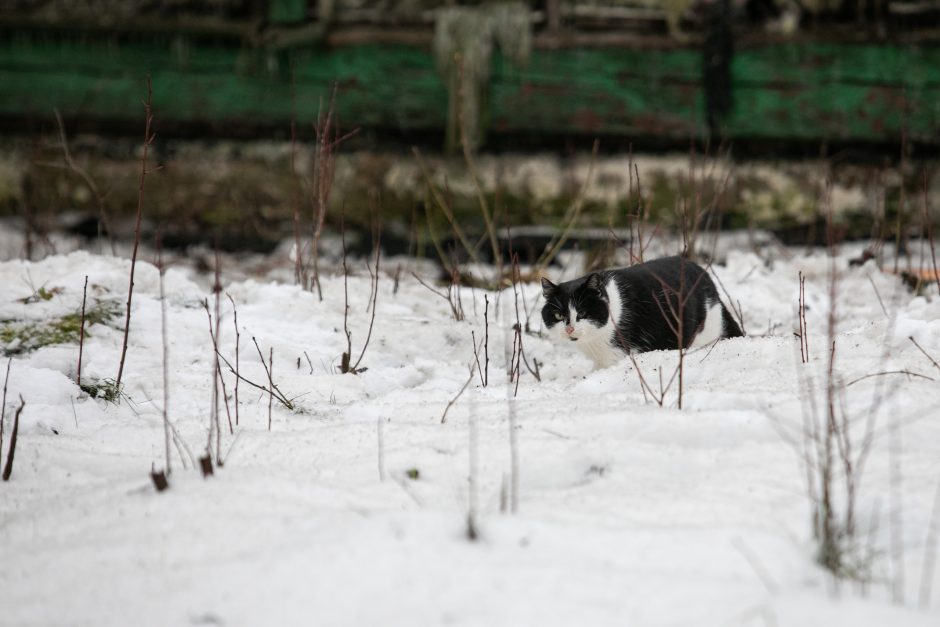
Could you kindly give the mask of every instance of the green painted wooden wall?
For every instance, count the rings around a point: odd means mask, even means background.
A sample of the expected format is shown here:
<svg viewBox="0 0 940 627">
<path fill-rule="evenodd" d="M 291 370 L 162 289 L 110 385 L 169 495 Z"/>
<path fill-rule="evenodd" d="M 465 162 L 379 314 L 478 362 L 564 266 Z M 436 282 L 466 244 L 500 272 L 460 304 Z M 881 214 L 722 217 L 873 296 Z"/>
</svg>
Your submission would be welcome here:
<svg viewBox="0 0 940 627">
<path fill-rule="evenodd" d="M 152 75 L 156 116 L 167 121 L 207 123 L 218 133 L 236 125 L 288 126 L 294 106 L 298 121 L 313 120 L 335 81 L 339 89 L 337 109 L 345 127 L 357 126 L 404 130 L 442 130 L 446 123 L 448 95 L 427 46 L 392 44 L 323 45 L 277 50 L 225 41 L 158 34 L 119 35 L 0 27 L 0 114 L 12 118 L 51 118 L 56 108 L 66 117 L 132 122 L 140 119 L 146 74 Z M 734 110 L 724 127 L 726 138 L 899 141 L 903 132 L 910 140 L 940 144 L 940 43 L 915 45 L 860 43 L 789 42 L 739 47 L 732 63 Z M 700 51 L 690 48 L 651 49 L 582 47 L 549 49 L 536 47 L 527 66 L 515 68 L 496 54 L 485 100 L 484 117 L 488 133 L 511 132 L 686 138 L 705 134 Z"/>
</svg>

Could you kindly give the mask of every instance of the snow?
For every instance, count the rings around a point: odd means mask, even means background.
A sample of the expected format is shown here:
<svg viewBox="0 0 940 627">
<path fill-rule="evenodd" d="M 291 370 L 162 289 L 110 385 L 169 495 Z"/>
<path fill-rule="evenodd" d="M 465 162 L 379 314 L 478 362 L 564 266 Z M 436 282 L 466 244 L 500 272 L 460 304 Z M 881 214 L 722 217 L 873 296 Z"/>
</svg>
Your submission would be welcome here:
<svg viewBox="0 0 940 627">
<path fill-rule="evenodd" d="M 164 465 L 159 270 L 138 261 L 123 399 L 118 405 L 87 397 L 76 387 L 77 345 L 49 346 L 12 358 L 6 420 L 24 398 L 13 476 L 0 490 L 0 625 L 424 625 L 936 625 L 940 606 L 940 575 L 933 577 L 931 607 L 917 607 L 934 495 L 940 476 L 940 374 L 907 337 L 912 336 L 934 359 L 940 357 L 940 302 L 935 291 L 919 297 L 872 263 L 848 269 L 849 251 L 838 260 L 836 371 L 843 383 L 888 370 L 907 370 L 924 376 L 882 375 L 853 382 L 841 396 L 857 446 L 874 411 L 874 441 L 859 488 L 858 515 L 862 539 L 874 550 L 873 584 L 837 583 L 817 565 L 799 438 L 811 390 L 820 404 L 828 366 L 829 260 L 823 252 L 790 251 L 769 259 L 734 251 L 714 272 L 744 312 L 748 335 L 688 353 L 681 411 L 674 385 L 661 406 L 645 397 L 629 359 L 600 371 L 570 346 L 539 336 L 538 284 L 523 285 L 533 329 L 524 338 L 526 356 L 540 362 L 541 383 L 524 370 L 515 400 L 505 372 L 512 341 L 512 290 L 490 295 L 489 387 L 475 378 L 441 423 L 443 410 L 467 380 L 472 333 L 483 338 L 483 291 L 461 290 L 467 320 L 454 322 L 448 305 L 404 272 L 396 294 L 390 276 L 380 280 L 375 328 L 358 375 L 338 373 L 343 349 L 343 275 L 324 277 L 323 300 L 290 284 L 290 262 L 245 279 L 223 268 L 224 290 L 237 304 L 241 373 L 253 382 L 267 381 L 252 336 L 265 354 L 273 347 L 275 383 L 298 405 L 292 412 L 274 403 L 272 430 L 268 431 L 268 396 L 242 382 L 237 437 L 230 435 L 222 409 L 224 466 L 208 479 L 183 466 L 175 449 L 169 491 L 155 493 L 147 473 Z M 181 438 L 197 457 L 206 447 L 211 398 L 212 351 L 204 300 L 215 310 L 209 279 L 181 266 L 166 272 L 170 416 Z M 129 261 L 78 251 L 37 261 L 0 262 L 0 320 L 42 320 L 78 311 L 87 274 L 90 298 L 125 302 Z M 122 317 L 87 330 L 82 382 L 115 378 L 122 339 Z M 369 327 L 369 276 L 361 259 L 348 280 L 354 362 Z M 676 352 L 637 355 L 637 364 L 654 390 L 674 372 Z M 811 363 L 800 364 L 796 316 L 799 271 L 805 273 Z M 518 512 L 499 512 L 512 464 L 509 443 L 510 407 L 518 443 Z M 465 538 L 471 452 L 477 459 L 477 542 Z M 232 305 L 223 297 L 220 351 L 235 363 Z M 20 303 L 40 287 L 63 289 L 47 301 Z M 228 394 L 235 380 L 223 366 Z M 891 602 L 895 583 L 905 602 Z"/>
</svg>

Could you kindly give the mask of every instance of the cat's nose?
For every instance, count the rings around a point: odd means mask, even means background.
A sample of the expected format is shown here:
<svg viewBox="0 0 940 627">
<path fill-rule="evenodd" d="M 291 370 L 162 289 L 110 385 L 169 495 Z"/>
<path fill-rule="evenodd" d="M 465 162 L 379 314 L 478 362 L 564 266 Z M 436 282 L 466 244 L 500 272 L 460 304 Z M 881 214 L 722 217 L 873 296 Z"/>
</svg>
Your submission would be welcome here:
<svg viewBox="0 0 940 627">
<path fill-rule="evenodd" d="M 572 335 L 573 334 L 575 330 L 573 326 L 569 324 L 570 325 L 566 325 L 565 330 L 568 335 Z"/>
</svg>

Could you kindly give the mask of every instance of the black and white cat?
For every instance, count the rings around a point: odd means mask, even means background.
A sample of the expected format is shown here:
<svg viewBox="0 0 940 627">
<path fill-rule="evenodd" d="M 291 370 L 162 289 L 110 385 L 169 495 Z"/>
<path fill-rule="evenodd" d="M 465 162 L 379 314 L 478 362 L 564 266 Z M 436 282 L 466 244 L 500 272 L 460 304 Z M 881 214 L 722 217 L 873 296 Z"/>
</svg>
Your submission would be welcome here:
<svg viewBox="0 0 940 627">
<path fill-rule="evenodd" d="M 668 257 L 625 268 L 598 271 L 577 279 L 556 285 L 547 279 L 541 279 L 545 304 L 542 310 L 543 325 L 560 341 L 573 343 L 593 361 L 597 369 L 613 365 L 629 352 L 678 349 L 680 327 L 683 348 L 694 348 L 707 345 L 719 339 L 744 336 L 741 329 L 721 301 L 711 277 L 696 263 L 681 257 Z"/>
</svg>

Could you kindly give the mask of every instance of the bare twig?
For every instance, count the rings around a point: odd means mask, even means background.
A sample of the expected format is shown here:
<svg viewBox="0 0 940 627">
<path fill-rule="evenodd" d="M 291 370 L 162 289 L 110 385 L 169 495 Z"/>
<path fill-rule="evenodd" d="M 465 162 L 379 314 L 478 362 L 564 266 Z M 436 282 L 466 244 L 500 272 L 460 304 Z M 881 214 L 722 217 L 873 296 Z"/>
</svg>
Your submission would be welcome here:
<svg viewBox="0 0 940 627">
<path fill-rule="evenodd" d="M 274 386 L 273 381 L 273 347 L 269 347 L 268 367 L 267 371 L 269 379 L 269 393 L 268 416 L 268 431 L 271 431 L 272 427 L 272 417 L 273 395 L 273 390 Z"/>
<path fill-rule="evenodd" d="M 420 278 L 417 274 L 411 271 L 411 275 L 423 286 L 434 294 L 445 300 L 450 308 L 456 322 L 464 320 L 464 314 L 459 300 L 455 298 L 454 291 L 455 283 L 452 281 L 446 293 L 431 286 Z"/>
<path fill-rule="evenodd" d="M 800 341 L 801 359 L 804 364 L 809 362 L 808 330 L 807 325 L 805 311 L 806 313 L 805 300 L 805 277 L 800 270 L 799 275 L 799 292 L 798 311 L 800 332 L 799 333 Z"/>
<path fill-rule="evenodd" d="M 240 365 L 240 331 L 238 326 L 237 313 L 237 307 L 234 300 L 230 294 L 226 294 L 232 305 L 233 311 L 233 325 L 235 332 L 236 341 L 235 346 L 235 370 L 236 378 L 234 386 L 235 426 L 239 426 L 239 383 L 240 379 L 238 376 Z"/>
<path fill-rule="evenodd" d="M 869 374 L 853 380 L 845 384 L 845 387 L 848 387 L 864 380 L 875 377 L 897 374 L 900 374 L 912 377 L 916 377 L 932 381 L 935 380 L 931 377 L 907 370 L 894 370 L 892 371 L 887 371 Z"/>
<path fill-rule="evenodd" d="M 218 347 L 217 335 L 220 321 L 217 316 L 214 326 L 209 309 L 208 300 L 204 300 L 204 308 L 206 311 L 209 324 L 209 330 L 213 345 L 214 352 L 216 356 L 214 360 L 214 375 L 217 377 L 216 384 L 221 384 L 222 394 L 225 400 L 225 405 L 228 416 L 228 422 L 230 429 L 230 434 L 234 434 L 233 426 L 227 398 L 227 392 L 219 361 L 220 353 Z M 217 428 L 218 426 L 218 412 L 220 408 L 218 401 L 218 393 L 216 389 L 214 394 L 213 407 L 213 413 Z M 217 447 L 217 462 L 221 447 Z M 217 438 L 221 436 L 217 433 Z"/>
<path fill-rule="evenodd" d="M 557 255 L 567 241 L 580 216 L 586 198 L 586 194 L 592 182 L 594 169 L 599 147 L 599 140 L 595 139 L 592 149 L 591 157 L 586 178 L 577 198 L 567 213 L 560 231 L 546 247 L 544 252 L 534 266 L 533 271 L 536 275 L 543 273 L 545 269 Z"/>
<path fill-rule="evenodd" d="M 150 147 L 154 139 L 151 129 L 153 120 L 151 104 L 152 100 L 152 90 L 151 79 L 148 73 L 147 80 L 147 99 L 145 103 L 145 127 L 143 148 L 139 178 L 137 210 L 136 214 L 134 244 L 132 252 L 128 294 L 126 306 L 126 316 L 121 356 L 117 376 L 115 380 L 115 389 L 120 390 L 127 349 L 131 312 L 136 262 L 140 239 L 140 231 L 144 200 L 144 186 L 146 177 L 148 173 L 147 162 Z"/>
<path fill-rule="evenodd" d="M 66 167 L 77 175 L 83 180 L 95 199 L 99 212 L 102 224 L 107 234 L 111 250 L 112 256 L 116 256 L 116 251 L 113 232 L 107 212 L 105 209 L 103 198 L 94 180 L 88 173 L 75 162 L 70 152 L 66 135 L 64 123 L 58 109 L 54 109 L 54 113 L 58 126 L 61 144 Z"/>
<path fill-rule="evenodd" d="M 879 291 L 873 280 L 871 275 L 868 275 L 868 279 L 875 293 L 880 306 L 886 318 L 890 318 Z"/>
<path fill-rule="evenodd" d="M 170 424 L 168 414 L 169 391 L 168 372 L 167 312 L 165 293 L 165 265 L 163 261 L 163 250 L 158 237 L 158 260 L 161 315 L 162 370 L 163 386 L 163 405 L 162 409 L 164 426 L 165 464 L 165 475 L 170 475 L 172 471 L 171 466 L 170 443 Z"/>
<path fill-rule="evenodd" d="M 449 401 L 443 413 L 440 421 L 442 424 L 446 422 L 446 416 L 450 409 L 456 402 L 464 392 L 471 382 L 472 382 L 474 373 L 471 366 L 468 379 L 462 386 L 455 396 Z"/>
<path fill-rule="evenodd" d="M 269 388 L 260 387 L 261 390 L 268 391 L 288 409 L 293 410 L 293 405 L 289 399 L 285 396 L 274 382 L 272 370 L 269 369 L 259 345 L 254 335 L 252 339 L 258 353 L 261 362 L 269 381 Z M 243 378 L 243 380 L 252 385 L 258 386 Z M 273 355 L 273 347 L 270 349 Z"/>
<path fill-rule="evenodd" d="M 936 254 L 936 250 L 933 233 L 933 225 L 929 214 L 928 203 L 928 184 L 926 170 L 923 173 L 922 198 L 922 206 L 924 226 L 927 234 L 929 243 L 934 277 L 934 281 L 940 288 L 940 273 L 938 273 L 938 268 Z"/>
<path fill-rule="evenodd" d="M 300 212 L 301 200 L 301 186 L 296 167 L 297 142 L 296 105 L 296 80 L 295 69 L 292 63 L 291 68 L 291 121 L 290 125 L 291 141 L 290 169 L 292 185 L 292 206 L 293 211 L 292 220 L 295 248 L 295 283 L 301 286 L 304 290 L 309 289 L 307 266 L 304 261 L 304 253 L 301 240 Z M 238 422 L 238 413 L 236 409 L 236 425 Z"/>
<path fill-rule="evenodd" d="M 83 292 L 83 297 L 80 322 L 80 333 L 79 352 L 77 368 L 77 386 L 81 389 L 81 376 L 83 352 L 85 322 L 86 300 L 87 296 L 88 274 L 85 277 Z"/>
<path fill-rule="evenodd" d="M 933 365 L 935 367 L 940 371 L 940 364 L 929 354 L 924 350 L 912 336 L 909 336 L 909 339 L 920 351 Z"/>
<path fill-rule="evenodd" d="M 319 267 L 319 247 L 324 228 L 335 173 L 336 159 L 336 150 L 339 144 L 356 133 L 358 128 L 343 136 L 339 136 L 338 124 L 335 119 L 335 104 L 337 88 L 335 82 L 325 116 L 321 108 L 314 126 L 316 141 L 313 179 L 314 209 L 311 254 L 313 270 L 313 280 L 316 286 L 319 300 L 323 301 Z"/>
<path fill-rule="evenodd" d="M 485 328 L 484 350 L 485 366 L 483 373 L 484 388 L 488 385 L 489 354 L 488 349 L 489 329 L 488 318 L 489 302 L 488 295 L 484 294 L 485 304 L 484 316 Z"/>
<path fill-rule="evenodd" d="M 412 151 L 418 163 L 426 182 L 427 187 L 434 201 L 449 222 L 458 241 L 467 253 L 472 262 L 476 265 L 480 265 L 480 261 L 475 251 L 476 247 L 471 244 L 452 211 L 449 205 L 441 193 L 434 184 L 427 166 L 419 149 L 413 146 Z M 438 252 L 442 257 L 442 261 L 446 266 L 446 261 L 442 251 L 439 248 Z M 428 222 L 431 223 L 431 217 L 428 213 Z"/>
<path fill-rule="evenodd" d="M 290 410 L 295 409 L 292 401 L 282 394 L 275 384 L 270 388 L 256 383 L 248 379 L 239 373 L 224 356 L 219 353 L 219 357 L 233 375 L 245 383 L 265 393 L 274 392 L 274 399 Z M 267 364 L 262 356 L 262 364 L 267 372 Z"/>
<path fill-rule="evenodd" d="M 12 363 L 12 355 L 8 360 L 4 382 L 2 396 L 2 401 L 0 401 L 0 466 L 2 466 L 3 451 L 2 447 L 5 419 L 5 415 L 7 391 L 9 376 Z"/>
<path fill-rule="evenodd" d="M 367 335 L 361 351 L 358 358 L 355 363 L 351 366 L 350 371 L 354 373 L 363 372 L 364 368 L 360 370 L 359 366 L 369 345 L 376 316 L 377 306 L 377 297 L 379 284 L 381 251 L 381 224 L 380 222 L 374 227 L 373 244 L 375 255 L 375 261 L 374 272 L 371 272 L 370 297 L 367 309 L 371 308 L 371 316 Z"/>
<path fill-rule="evenodd" d="M 13 467 L 16 446 L 18 438 L 18 431 L 20 414 L 25 406 L 25 402 L 20 395 L 20 405 L 15 413 L 9 448 L 2 476 L 2 481 L 8 481 L 11 475 Z"/>
</svg>

